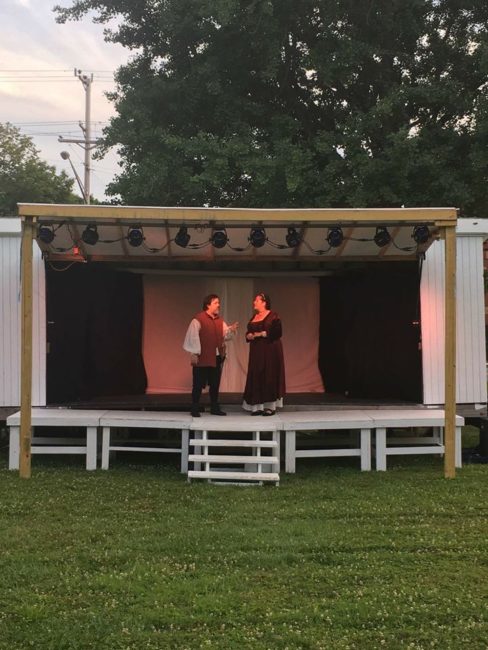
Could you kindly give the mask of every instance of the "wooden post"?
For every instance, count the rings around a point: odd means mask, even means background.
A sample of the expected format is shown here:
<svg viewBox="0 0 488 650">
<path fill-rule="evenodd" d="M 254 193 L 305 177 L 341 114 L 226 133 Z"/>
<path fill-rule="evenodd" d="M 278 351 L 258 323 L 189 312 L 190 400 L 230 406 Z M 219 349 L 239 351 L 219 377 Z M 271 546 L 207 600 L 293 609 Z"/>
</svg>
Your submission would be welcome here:
<svg viewBox="0 0 488 650">
<path fill-rule="evenodd" d="M 445 478 L 455 478 L 455 442 L 456 420 L 456 232 L 455 225 L 444 227 L 445 237 L 445 441 L 444 474 Z"/>
<path fill-rule="evenodd" d="M 20 478 L 30 478 L 31 474 L 31 418 L 32 396 L 32 356 L 33 300 L 32 294 L 33 278 L 33 248 L 34 228 L 33 217 L 26 217 L 23 221 L 22 235 L 21 262 L 21 293 L 22 297 L 21 306 L 21 408 L 20 431 Z"/>
</svg>

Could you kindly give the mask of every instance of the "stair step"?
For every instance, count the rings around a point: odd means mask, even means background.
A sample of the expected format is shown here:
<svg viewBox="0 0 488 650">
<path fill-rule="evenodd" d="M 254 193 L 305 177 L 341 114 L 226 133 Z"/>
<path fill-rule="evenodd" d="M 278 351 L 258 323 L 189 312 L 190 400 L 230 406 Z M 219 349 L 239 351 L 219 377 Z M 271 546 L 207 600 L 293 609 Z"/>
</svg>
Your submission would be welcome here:
<svg viewBox="0 0 488 650">
<path fill-rule="evenodd" d="M 241 472 L 235 472 L 231 471 L 227 472 L 223 471 L 206 471 L 188 470 L 188 478 L 215 479 L 235 480 L 246 481 L 272 481 L 279 482 L 279 474 L 277 473 Z"/>
<path fill-rule="evenodd" d="M 235 440 L 209 439 L 205 440 L 197 439 L 190 439 L 189 444 L 195 447 L 209 446 L 210 447 L 239 447 L 262 448 L 276 448 L 279 444 L 275 441 L 269 440 L 265 441 L 249 440 Z"/>
<path fill-rule="evenodd" d="M 277 457 L 273 456 L 262 456 L 240 455 L 232 456 L 234 455 L 208 455 L 190 454 L 187 460 L 194 462 L 226 463 L 245 464 L 278 464 L 279 461 Z"/>
</svg>

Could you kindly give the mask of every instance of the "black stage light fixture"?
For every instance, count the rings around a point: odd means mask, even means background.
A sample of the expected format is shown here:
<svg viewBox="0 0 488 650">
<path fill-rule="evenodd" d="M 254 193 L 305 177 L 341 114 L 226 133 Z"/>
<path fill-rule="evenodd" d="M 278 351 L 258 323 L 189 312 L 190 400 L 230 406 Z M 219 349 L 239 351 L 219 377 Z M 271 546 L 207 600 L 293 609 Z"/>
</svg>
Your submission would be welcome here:
<svg viewBox="0 0 488 650">
<path fill-rule="evenodd" d="M 253 247 L 258 248 L 262 247 L 266 241 L 266 234 L 264 228 L 255 227 L 252 228 L 250 233 L 249 240 Z"/>
<path fill-rule="evenodd" d="M 386 227 L 377 227 L 376 232 L 374 237 L 374 241 L 377 246 L 381 248 L 387 245 L 391 242 L 391 236 Z"/>
<path fill-rule="evenodd" d="M 37 238 L 42 242 L 46 244 L 51 244 L 55 238 L 55 234 L 52 226 L 40 225 L 38 229 Z"/>
<path fill-rule="evenodd" d="M 225 229 L 218 229 L 213 231 L 210 241 L 211 241 L 212 246 L 219 249 L 225 247 L 228 242 L 228 238 Z"/>
<path fill-rule="evenodd" d="M 86 244 L 93 246 L 97 244 L 99 237 L 96 225 L 88 225 L 85 229 L 82 234 L 82 241 Z"/>
<path fill-rule="evenodd" d="M 330 247 L 335 248 L 340 247 L 344 239 L 343 230 L 339 227 L 333 227 L 329 229 L 327 237 L 327 241 Z"/>
<path fill-rule="evenodd" d="M 424 225 L 416 225 L 413 230 L 412 237 L 417 244 L 425 244 L 429 240 L 430 236 L 430 232 L 428 226 Z"/>
<path fill-rule="evenodd" d="M 143 244 L 144 237 L 142 229 L 140 226 L 134 226 L 129 228 L 127 238 L 129 244 L 134 247 L 138 247 Z"/>
<path fill-rule="evenodd" d="M 301 237 L 297 231 L 294 227 L 289 227 L 288 232 L 285 239 L 286 239 L 287 246 L 290 248 L 296 248 L 301 242 Z"/>
<path fill-rule="evenodd" d="M 175 237 L 174 241 L 179 247 L 186 248 L 190 241 L 190 235 L 188 234 L 187 227 L 182 226 L 179 230 Z"/>
</svg>

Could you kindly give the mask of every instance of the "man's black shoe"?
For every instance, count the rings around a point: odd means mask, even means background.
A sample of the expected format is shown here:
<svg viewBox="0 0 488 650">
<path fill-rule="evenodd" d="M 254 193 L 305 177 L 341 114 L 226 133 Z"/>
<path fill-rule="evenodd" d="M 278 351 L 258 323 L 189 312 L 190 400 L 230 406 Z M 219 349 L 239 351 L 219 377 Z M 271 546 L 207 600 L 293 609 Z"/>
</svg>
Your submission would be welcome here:
<svg viewBox="0 0 488 650">
<path fill-rule="evenodd" d="M 192 408 L 190 414 L 191 412 L 192 417 L 199 417 L 201 416 L 199 408 Z"/>
<path fill-rule="evenodd" d="M 222 416 L 226 416 L 227 414 L 219 408 L 213 408 L 209 411 L 213 415 Z"/>
</svg>

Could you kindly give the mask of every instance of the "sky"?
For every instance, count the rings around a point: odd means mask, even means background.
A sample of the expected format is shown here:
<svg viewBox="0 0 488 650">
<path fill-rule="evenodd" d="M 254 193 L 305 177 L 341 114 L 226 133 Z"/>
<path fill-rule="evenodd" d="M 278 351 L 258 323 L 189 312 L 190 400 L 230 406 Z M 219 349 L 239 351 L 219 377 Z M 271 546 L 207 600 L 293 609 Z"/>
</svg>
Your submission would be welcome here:
<svg viewBox="0 0 488 650">
<path fill-rule="evenodd" d="M 61 151 L 67 151 L 82 181 L 84 177 L 84 150 L 77 144 L 58 143 L 58 136 L 81 138 L 82 132 L 78 124 L 85 120 L 85 93 L 82 83 L 73 75 L 76 68 L 93 75 L 91 116 L 93 136 L 100 136 L 103 127 L 114 113 L 113 107 L 104 94 L 114 88 L 113 72 L 128 60 L 130 53 L 119 45 L 104 42 L 103 26 L 93 24 L 89 16 L 78 22 L 57 24 L 52 9 L 55 5 L 71 6 L 70 0 L 0 0 L 0 123 L 8 122 L 20 128 L 22 133 L 31 136 L 43 160 L 74 177 L 69 161 L 64 161 L 60 155 Z M 104 159 L 92 161 L 91 194 L 101 201 L 105 200 L 105 188 L 119 169 L 116 151 L 111 151 Z M 79 193 L 76 181 L 73 190 Z"/>
</svg>

